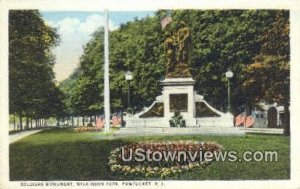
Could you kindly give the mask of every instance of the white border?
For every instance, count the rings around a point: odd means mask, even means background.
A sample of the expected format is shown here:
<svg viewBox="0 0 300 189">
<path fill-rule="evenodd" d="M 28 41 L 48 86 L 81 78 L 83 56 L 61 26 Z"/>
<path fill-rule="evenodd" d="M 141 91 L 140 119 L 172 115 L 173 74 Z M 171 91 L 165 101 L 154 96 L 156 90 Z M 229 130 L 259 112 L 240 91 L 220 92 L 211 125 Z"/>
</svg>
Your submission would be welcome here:
<svg viewBox="0 0 300 189">
<path fill-rule="evenodd" d="M 213 0 L 207 1 L 185 0 L 128 0 L 111 0 L 107 1 L 101 0 L 7 0 L 2 3 L 8 4 L 8 9 L 25 9 L 58 10 L 79 10 L 94 11 L 108 9 L 111 11 L 126 10 L 145 10 L 168 9 L 299 9 L 300 3 L 298 0 L 251 0 L 253 1 L 245 0 Z"/>
<path fill-rule="evenodd" d="M 8 107 L 8 70 L 8 27 L 1 27 L 4 26 L 8 26 L 8 11 L 6 5 L 0 2 L 0 21 L 1 25 L 0 42 L 0 79 L 0 125 L 1 123 L 0 130 L 0 168 L 1 166 L 0 173 L 0 188 L 2 187 L 2 183 L 6 183 L 9 179 L 9 175 L 8 171 L 9 165 L 8 153 L 9 155 L 8 148 L 9 143 L 8 128 L 8 121 L 9 116 Z"/>
<path fill-rule="evenodd" d="M 0 21 L 1 25 L 0 36 L 1 41 L 0 46 L 0 101 L 0 131 L 1 135 L 0 158 L 0 188 L 19 188 L 19 182 L 9 182 L 8 163 L 8 86 L 8 27 L 8 10 L 13 9 L 36 9 L 52 11 L 62 10 L 67 11 L 75 10 L 88 11 L 102 11 L 106 8 L 112 11 L 131 10 L 181 9 L 290 9 L 291 33 L 291 126 L 291 180 L 281 181 L 165 181 L 163 188 L 167 187 L 174 188 L 197 187 L 206 186 L 204 187 L 215 188 L 227 187 L 234 188 L 252 188 L 256 187 L 265 188 L 300 188 L 299 177 L 300 179 L 300 170 L 298 165 L 300 149 L 299 145 L 300 127 L 298 115 L 300 111 L 300 47 L 300 1 L 296 0 L 213 0 L 206 1 L 200 0 L 132 0 L 112 0 L 108 1 L 92 0 L 12 0 L 0 1 Z M 81 187 L 85 189 L 90 187 Z M 134 187 L 138 189 L 143 187 Z M 22 187 L 25 188 L 32 188 L 30 187 Z"/>
</svg>

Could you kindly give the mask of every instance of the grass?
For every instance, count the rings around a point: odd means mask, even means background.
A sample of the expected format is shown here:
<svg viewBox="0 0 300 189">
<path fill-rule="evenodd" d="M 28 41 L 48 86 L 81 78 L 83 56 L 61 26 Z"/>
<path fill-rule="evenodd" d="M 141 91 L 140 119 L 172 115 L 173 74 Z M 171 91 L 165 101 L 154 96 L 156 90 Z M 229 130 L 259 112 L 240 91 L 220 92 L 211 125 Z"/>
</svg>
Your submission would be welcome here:
<svg viewBox="0 0 300 189">
<path fill-rule="evenodd" d="M 17 142 L 10 144 L 10 180 L 14 181 L 21 180 L 99 180 L 150 179 L 157 179 L 155 178 L 131 177 L 113 174 L 107 165 L 109 152 L 116 147 L 133 142 L 150 140 L 154 141 L 171 140 L 191 140 L 214 141 L 220 144 L 227 150 L 234 150 L 241 154 L 245 151 L 249 150 L 253 151 L 258 150 L 262 151 L 269 150 L 276 150 L 278 153 L 278 162 L 214 162 L 203 170 L 199 170 L 183 173 L 179 175 L 168 177 L 167 180 L 235 180 L 290 179 L 290 138 L 282 136 L 268 135 L 225 136 L 203 136 L 199 135 L 191 136 L 170 136 L 166 137 L 162 136 L 137 137 L 115 138 L 111 135 L 107 135 L 103 133 L 75 133 L 69 128 L 65 129 L 56 128 L 45 130 L 25 138 Z"/>
</svg>

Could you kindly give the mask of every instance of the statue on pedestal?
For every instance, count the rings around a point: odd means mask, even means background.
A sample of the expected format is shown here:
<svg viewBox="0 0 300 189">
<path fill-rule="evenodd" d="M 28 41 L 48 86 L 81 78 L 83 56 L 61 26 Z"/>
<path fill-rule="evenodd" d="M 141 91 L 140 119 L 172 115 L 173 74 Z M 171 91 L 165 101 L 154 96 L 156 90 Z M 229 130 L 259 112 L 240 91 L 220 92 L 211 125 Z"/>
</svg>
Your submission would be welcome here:
<svg viewBox="0 0 300 189">
<path fill-rule="evenodd" d="M 171 33 L 168 31 L 166 31 L 165 36 L 167 37 L 165 41 L 164 42 L 165 53 L 166 63 L 166 72 L 169 73 L 173 72 L 175 67 L 176 57 L 176 49 L 175 40 Z"/>
<path fill-rule="evenodd" d="M 166 27 L 165 32 L 165 36 L 164 47 L 166 62 L 166 78 L 184 78 L 191 77 L 190 69 L 189 66 L 190 62 L 191 40 L 190 31 L 185 22 L 181 21 L 178 28 L 175 29 L 175 31 L 170 31 L 170 27 Z"/>
</svg>

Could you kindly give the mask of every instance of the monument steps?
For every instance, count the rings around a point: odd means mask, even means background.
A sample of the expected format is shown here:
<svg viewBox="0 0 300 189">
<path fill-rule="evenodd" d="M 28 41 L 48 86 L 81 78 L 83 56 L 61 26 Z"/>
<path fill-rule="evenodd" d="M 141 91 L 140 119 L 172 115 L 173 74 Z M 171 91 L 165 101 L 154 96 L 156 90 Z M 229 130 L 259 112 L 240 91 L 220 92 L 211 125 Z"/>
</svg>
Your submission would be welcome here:
<svg viewBox="0 0 300 189">
<path fill-rule="evenodd" d="M 139 136 L 158 135 L 214 135 L 219 136 L 230 135 L 241 136 L 245 135 L 245 131 L 243 131 L 237 128 L 231 127 L 184 127 L 180 128 L 176 127 L 177 128 L 171 127 L 125 127 L 114 133 L 114 135 L 118 136 L 127 135 Z"/>
<path fill-rule="evenodd" d="M 267 134 L 277 134 L 281 135 L 284 134 L 284 129 L 282 128 L 238 128 L 241 130 L 247 133 L 252 133 Z"/>
</svg>

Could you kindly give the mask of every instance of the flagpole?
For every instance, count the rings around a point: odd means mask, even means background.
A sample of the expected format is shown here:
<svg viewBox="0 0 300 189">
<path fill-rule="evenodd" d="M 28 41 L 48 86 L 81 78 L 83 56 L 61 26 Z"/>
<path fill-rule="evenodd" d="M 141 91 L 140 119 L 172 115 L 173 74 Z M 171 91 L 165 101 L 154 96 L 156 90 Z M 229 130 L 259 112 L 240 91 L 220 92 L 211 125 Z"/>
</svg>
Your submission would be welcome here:
<svg viewBox="0 0 300 189">
<path fill-rule="evenodd" d="M 108 15 L 108 11 L 106 8 L 104 11 L 104 54 L 105 58 L 104 69 L 104 102 L 105 120 L 105 133 L 108 133 L 110 129 L 110 99 L 109 80 L 109 42 L 108 37 L 109 39 L 109 28 Z"/>
</svg>

